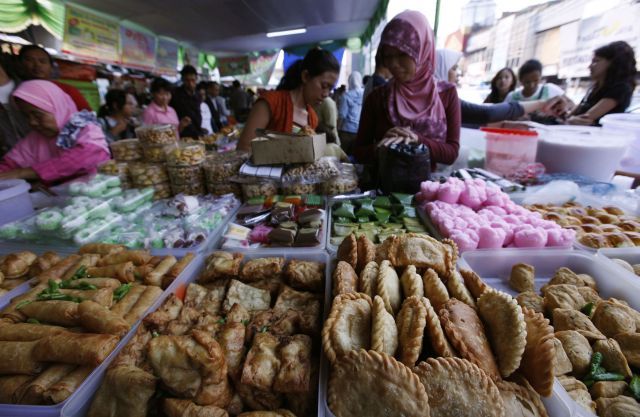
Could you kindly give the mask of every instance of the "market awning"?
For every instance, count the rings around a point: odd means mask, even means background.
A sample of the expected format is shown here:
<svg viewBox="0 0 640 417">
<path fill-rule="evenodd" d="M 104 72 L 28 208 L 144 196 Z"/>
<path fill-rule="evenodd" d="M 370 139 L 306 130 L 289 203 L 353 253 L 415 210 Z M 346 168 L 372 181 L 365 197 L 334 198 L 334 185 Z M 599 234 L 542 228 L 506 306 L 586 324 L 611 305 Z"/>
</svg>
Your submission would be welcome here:
<svg viewBox="0 0 640 417">
<path fill-rule="evenodd" d="M 111 0 L 107 2 L 100 0 L 77 0 L 73 2 L 141 25 L 158 34 L 187 41 L 204 50 L 214 51 L 247 52 L 278 49 L 296 45 L 361 36 L 367 29 L 379 8 L 388 4 L 386 0 L 326 0 L 322 2 L 306 0 L 190 0 L 179 2 L 171 0 Z M 288 36 L 268 38 L 265 33 L 299 28 L 306 27 L 306 33 Z"/>
</svg>

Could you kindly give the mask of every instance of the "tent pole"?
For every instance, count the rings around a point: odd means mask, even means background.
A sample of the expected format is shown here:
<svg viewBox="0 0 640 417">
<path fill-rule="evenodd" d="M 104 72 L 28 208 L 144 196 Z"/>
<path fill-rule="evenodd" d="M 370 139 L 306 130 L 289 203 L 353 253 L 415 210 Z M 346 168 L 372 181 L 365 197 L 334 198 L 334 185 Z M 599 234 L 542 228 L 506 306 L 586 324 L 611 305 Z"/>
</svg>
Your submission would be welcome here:
<svg viewBox="0 0 640 417">
<path fill-rule="evenodd" d="M 439 22 L 440 6 L 440 0 L 436 0 L 436 7 L 434 25 L 434 37 L 437 37 L 438 31 Z"/>
</svg>

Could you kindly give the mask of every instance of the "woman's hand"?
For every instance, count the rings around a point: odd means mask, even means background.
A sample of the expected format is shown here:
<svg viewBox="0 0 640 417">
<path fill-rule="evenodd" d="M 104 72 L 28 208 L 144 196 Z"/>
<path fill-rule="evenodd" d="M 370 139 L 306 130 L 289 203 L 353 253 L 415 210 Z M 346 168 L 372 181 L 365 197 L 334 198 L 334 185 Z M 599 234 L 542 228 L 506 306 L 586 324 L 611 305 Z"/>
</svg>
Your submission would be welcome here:
<svg viewBox="0 0 640 417">
<path fill-rule="evenodd" d="M 39 178 L 36 172 L 31 168 L 18 168 L 3 172 L 0 173 L 0 180 L 15 179 L 35 180 Z"/>
<path fill-rule="evenodd" d="M 556 117 L 565 118 L 573 109 L 576 105 L 569 98 L 563 95 L 564 96 L 560 96 L 554 97 L 546 101 L 542 110 L 544 113 L 549 114 Z"/>
<path fill-rule="evenodd" d="M 572 125 L 576 125 L 589 126 L 593 125 L 593 120 L 589 117 L 585 115 L 580 115 L 576 116 L 572 116 L 568 119 L 567 119 L 566 123 Z"/>
<path fill-rule="evenodd" d="M 403 127 L 395 127 L 387 131 L 385 135 L 378 145 L 387 147 L 396 144 L 408 144 L 417 143 L 419 140 L 418 136 L 409 128 Z"/>
<path fill-rule="evenodd" d="M 179 128 L 180 132 L 182 130 L 191 124 L 192 122 L 190 118 L 191 117 L 186 116 L 182 118 L 179 123 Z"/>
</svg>

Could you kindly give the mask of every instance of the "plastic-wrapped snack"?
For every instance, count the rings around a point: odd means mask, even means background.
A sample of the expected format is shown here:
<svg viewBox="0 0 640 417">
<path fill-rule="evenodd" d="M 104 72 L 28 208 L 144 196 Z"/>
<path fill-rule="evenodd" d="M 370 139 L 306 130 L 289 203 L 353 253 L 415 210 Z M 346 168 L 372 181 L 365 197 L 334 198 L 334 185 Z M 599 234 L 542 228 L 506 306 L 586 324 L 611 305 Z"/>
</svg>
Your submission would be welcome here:
<svg viewBox="0 0 640 417">
<path fill-rule="evenodd" d="M 135 163 L 130 165 L 129 169 L 133 184 L 137 187 L 144 187 L 169 181 L 166 169 L 166 167 L 162 164 Z"/>
<path fill-rule="evenodd" d="M 213 195 L 217 196 L 221 196 L 227 194 L 232 194 L 239 198 L 242 196 L 242 189 L 240 184 L 229 182 L 215 183 L 207 182 L 206 187 L 208 192 Z"/>
<path fill-rule="evenodd" d="M 167 165 L 168 172 L 171 183 L 176 184 L 181 184 L 202 183 L 204 180 L 203 173 L 201 165 L 195 165 L 177 166 Z"/>
<path fill-rule="evenodd" d="M 289 168 L 284 172 L 282 179 L 282 183 L 299 182 L 316 183 L 340 175 L 340 169 L 338 160 L 334 157 L 323 157 L 313 163 L 298 165 Z"/>
<path fill-rule="evenodd" d="M 246 154 L 241 154 L 233 152 L 228 155 L 223 154 L 208 158 L 204 165 L 205 175 L 207 182 L 216 183 L 222 182 L 238 174 L 241 166 L 246 160 Z"/>
<path fill-rule="evenodd" d="M 151 163 L 161 163 L 166 161 L 167 155 L 175 146 L 174 144 L 155 144 L 150 143 L 142 145 L 143 161 Z"/>
<path fill-rule="evenodd" d="M 63 215 L 61 211 L 57 209 L 48 209 L 43 211 L 36 215 L 36 225 L 38 229 L 45 231 L 52 231 L 57 230 L 60 226 L 63 219 Z"/>
<path fill-rule="evenodd" d="M 126 139 L 124 140 L 119 140 L 112 143 L 110 145 L 113 157 L 117 161 L 134 161 L 138 160 L 142 158 L 142 150 L 140 146 L 140 141 L 137 139 Z"/>
<path fill-rule="evenodd" d="M 177 184 L 171 183 L 171 187 L 174 194 L 179 194 L 181 193 L 187 195 L 199 195 L 205 193 L 205 188 L 203 182 L 197 183 Z"/>
<path fill-rule="evenodd" d="M 115 209 L 120 212 L 131 212 L 135 210 L 143 204 L 152 200 L 154 192 L 154 188 L 145 188 L 140 190 L 134 189 L 125 191 L 122 196 L 113 199 L 113 204 Z"/>
<path fill-rule="evenodd" d="M 251 198 L 260 196 L 267 197 L 275 196 L 278 192 L 277 184 L 275 181 L 263 179 L 256 179 L 251 182 L 243 183 L 241 184 L 242 188 L 243 199 L 246 200 Z"/>
<path fill-rule="evenodd" d="M 110 188 L 105 191 L 102 195 L 101 197 L 106 199 L 111 198 L 118 196 L 122 194 L 123 189 L 119 186 L 119 187 Z"/>
<path fill-rule="evenodd" d="M 170 165 L 179 166 L 200 165 L 205 159 L 205 148 L 204 144 L 195 141 L 187 142 L 182 141 L 177 144 L 179 145 L 168 151 L 167 160 Z"/>
<path fill-rule="evenodd" d="M 358 187 L 358 182 L 357 177 L 353 176 L 338 176 L 319 184 L 318 191 L 320 194 L 327 195 L 337 195 L 349 193 L 355 191 Z"/>
<path fill-rule="evenodd" d="M 156 200 L 170 198 L 173 194 L 170 183 L 162 183 L 158 184 L 151 185 L 154 190 L 154 195 L 153 199 Z"/>
<path fill-rule="evenodd" d="M 122 220 L 122 218 L 119 214 L 111 213 L 112 214 L 102 219 L 99 219 L 86 224 L 85 226 L 74 235 L 74 242 L 79 245 L 83 245 L 88 243 L 97 241 L 100 236 L 112 226 Z"/>
<path fill-rule="evenodd" d="M 169 144 L 167 143 L 177 142 L 177 135 L 175 130 L 171 124 L 158 124 L 156 125 L 151 125 L 139 127 L 135 130 L 136 134 L 141 143 Z"/>
<path fill-rule="evenodd" d="M 15 221 L 11 223 L 0 226 L 0 238 L 5 239 L 14 239 L 18 236 L 20 227 L 20 222 Z"/>
<path fill-rule="evenodd" d="M 117 176 L 123 181 L 128 179 L 128 162 L 119 162 L 115 160 L 109 160 L 99 166 L 98 171 L 103 174 Z"/>
<path fill-rule="evenodd" d="M 313 183 L 297 182 L 290 182 L 285 184 L 283 183 L 281 186 L 282 193 L 286 195 L 295 195 L 314 194 L 317 188 L 317 184 Z"/>
</svg>

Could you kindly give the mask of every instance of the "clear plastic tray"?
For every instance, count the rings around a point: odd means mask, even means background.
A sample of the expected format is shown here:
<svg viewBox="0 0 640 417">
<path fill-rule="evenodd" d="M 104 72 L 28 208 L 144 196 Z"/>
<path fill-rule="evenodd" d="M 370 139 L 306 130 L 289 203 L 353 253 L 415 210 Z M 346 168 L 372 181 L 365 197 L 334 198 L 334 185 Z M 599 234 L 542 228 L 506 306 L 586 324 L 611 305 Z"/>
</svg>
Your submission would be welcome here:
<svg viewBox="0 0 640 417">
<path fill-rule="evenodd" d="M 623 267 L 612 261 L 612 259 L 620 259 L 628 262 L 632 265 L 636 264 L 640 264 L 640 247 L 628 247 L 624 248 L 608 248 L 597 250 L 597 257 L 611 264 L 620 274 L 624 274 L 630 278 L 628 279 L 637 280 L 640 284 L 640 277 L 629 271 Z"/>
<path fill-rule="evenodd" d="M 95 377 L 88 384 L 88 380 L 74 393 L 75 397 L 68 399 L 62 410 L 61 416 L 66 417 L 82 416 L 87 412 L 94 394 L 100 385 L 107 366 L 98 374 L 94 371 L 89 378 Z M 327 253 L 323 251 L 317 251 L 293 252 L 286 248 L 282 248 L 278 253 L 269 254 L 269 256 L 283 256 L 286 261 L 293 259 L 321 262 L 325 263 L 325 295 L 323 309 L 323 322 L 328 312 L 328 303 L 331 295 L 330 276 L 330 262 Z M 163 293 L 150 309 L 145 312 L 144 317 L 159 308 L 166 299 L 179 288 L 196 281 L 200 271 L 204 268 L 205 256 L 197 256 L 188 267 Z M 113 360 L 119 351 L 135 333 L 133 328 L 104 363 Z M 267 254 L 251 252 L 245 253 L 244 261 L 267 256 Z M 319 395 L 318 406 L 318 416 L 324 416 L 324 406 Z M 0 415 L 4 416 L 2 407 L 0 404 Z M 322 383 L 319 383 L 319 394 L 321 391 Z M 22 416 L 30 416 L 33 414 L 18 414 Z"/>
<path fill-rule="evenodd" d="M 633 309 L 640 310 L 640 297 L 635 294 L 640 294 L 640 281 L 620 272 L 611 262 L 585 252 L 570 250 L 548 249 L 502 249 L 500 250 L 482 250 L 466 252 L 462 255 L 461 264 L 472 269 L 489 285 L 512 295 L 517 295 L 508 285 L 508 281 L 512 266 L 517 263 L 523 262 L 534 266 L 536 276 L 535 287 L 538 294 L 540 289 L 553 275 L 556 270 L 561 267 L 567 267 L 577 273 L 585 273 L 591 275 L 595 280 L 602 298 L 613 297 L 627 301 Z M 556 379 L 552 396 L 543 399 L 549 415 L 554 417 L 575 416 L 595 416 L 570 398 L 565 390 Z"/>
<path fill-rule="evenodd" d="M 151 312 L 156 310 L 170 293 L 174 292 L 178 285 L 193 275 L 195 280 L 195 273 L 201 269 L 205 260 L 200 256 L 196 255 L 189 265 L 184 270 L 163 293 L 147 310 L 120 341 L 114 349 L 102 363 L 96 367 L 69 398 L 58 404 L 49 406 L 35 405 L 0 404 L 0 416 L 13 417 L 55 417 L 59 416 L 72 417 L 80 417 L 85 415 L 90 405 L 90 401 L 101 382 L 103 376 L 109 365 L 122 349 L 134 335 L 142 319 Z M 0 300 L 0 310 L 4 309 L 11 301 L 3 296 Z M 20 292 L 16 292 L 14 297 L 28 291 L 28 285 Z"/>
</svg>

